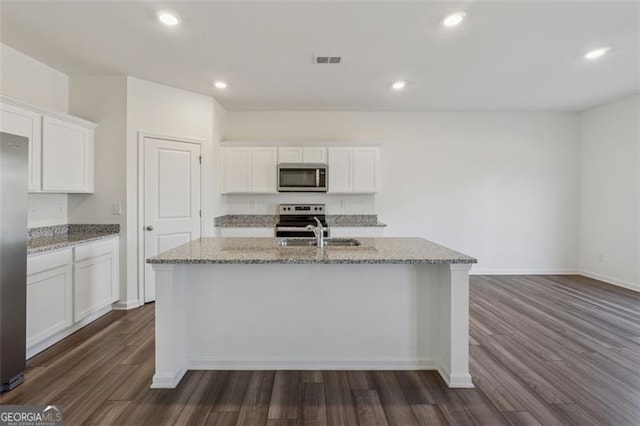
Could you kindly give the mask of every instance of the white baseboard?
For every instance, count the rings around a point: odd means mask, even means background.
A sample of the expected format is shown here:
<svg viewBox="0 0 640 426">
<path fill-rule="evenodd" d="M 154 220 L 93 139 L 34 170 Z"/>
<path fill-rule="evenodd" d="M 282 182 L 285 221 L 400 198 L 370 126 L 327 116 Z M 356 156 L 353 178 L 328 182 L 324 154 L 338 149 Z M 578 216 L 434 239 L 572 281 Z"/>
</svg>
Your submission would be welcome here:
<svg viewBox="0 0 640 426">
<path fill-rule="evenodd" d="M 451 375 L 447 368 L 442 365 L 443 364 L 438 363 L 437 370 L 439 374 L 450 388 L 474 388 L 471 375 L 468 373 Z"/>
<path fill-rule="evenodd" d="M 588 271 L 581 271 L 579 274 L 589 278 L 595 279 L 610 284 L 621 287 L 638 292 L 640 292 L 640 285 L 631 283 L 623 280 L 621 280 L 603 275 Z"/>
<path fill-rule="evenodd" d="M 174 375 L 166 375 L 154 374 L 152 381 L 151 388 L 154 389 L 162 389 L 169 388 L 171 389 L 177 387 L 182 378 L 186 373 L 186 368 L 182 368 Z"/>
<path fill-rule="evenodd" d="M 119 301 L 113 304 L 113 309 L 116 310 L 128 310 L 136 308 L 140 306 L 141 306 L 138 299 L 131 299 L 133 300 L 123 301 Z"/>
<path fill-rule="evenodd" d="M 26 353 L 26 358 L 28 359 L 34 356 L 77 331 L 92 322 L 111 311 L 112 307 L 109 305 L 83 319 L 80 321 L 57 333 L 27 348 Z"/>
<path fill-rule="evenodd" d="M 188 368 L 192 370 L 436 370 L 437 363 L 430 359 L 395 359 L 373 360 L 335 360 L 313 359 L 233 359 L 202 356 L 193 356 L 188 359 Z"/>
<path fill-rule="evenodd" d="M 469 275 L 578 275 L 581 273 L 579 271 L 572 269 L 480 269 L 472 268 Z"/>
</svg>

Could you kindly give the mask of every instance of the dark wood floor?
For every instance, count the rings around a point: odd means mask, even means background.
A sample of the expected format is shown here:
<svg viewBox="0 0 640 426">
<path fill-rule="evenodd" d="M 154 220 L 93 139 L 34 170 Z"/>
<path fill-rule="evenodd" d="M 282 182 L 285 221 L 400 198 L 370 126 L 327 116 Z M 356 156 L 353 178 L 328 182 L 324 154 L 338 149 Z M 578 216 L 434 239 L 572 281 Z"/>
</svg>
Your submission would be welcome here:
<svg viewBox="0 0 640 426">
<path fill-rule="evenodd" d="M 450 390 L 434 372 L 364 371 L 355 372 L 331 371 L 276 372 L 270 371 L 190 371 L 176 390 L 149 390 L 154 365 L 153 304 L 128 312 L 113 312 L 30 360 L 25 383 L 13 391 L 0 396 L 1 404 L 47 403 L 63 405 L 65 424 L 205 424 L 226 425 L 361 424 L 430 425 L 445 424 L 520 425 L 599 424 L 640 425 L 640 294 L 576 276 L 511 276 L 507 277 L 473 277 L 471 285 L 471 369 L 476 389 Z"/>
</svg>

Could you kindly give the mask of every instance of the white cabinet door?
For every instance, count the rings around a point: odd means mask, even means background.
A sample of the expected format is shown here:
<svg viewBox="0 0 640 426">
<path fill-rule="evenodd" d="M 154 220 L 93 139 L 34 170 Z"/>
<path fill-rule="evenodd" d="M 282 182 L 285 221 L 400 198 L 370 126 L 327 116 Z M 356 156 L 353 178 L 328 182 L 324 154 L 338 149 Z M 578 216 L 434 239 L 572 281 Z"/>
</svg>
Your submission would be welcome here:
<svg viewBox="0 0 640 426">
<path fill-rule="evenodd" d="M 74 322 L 78 322 L 84 318 L 118 300 L 118 238 L 75 248 L 74 279 Z"/>
<path fill-rule="evenodd" d="M 375 147 L 355 147 L 353 151 L 353 191 L 357 193 L 374 193 L 378 191 L 379 155 L 379 148 Z"/>
<path fill-rule="evenodd" d="M 352 168 L 353 162 L 353 148 L 349 147 L 332 147 L 328 149 L 328 169 L 329 174 L 328 183 L 328 193 L 348 193 L 353 192 L 353 172 Z"/>
<path fill-rule="evenodd" d="M 324 147 L 303 147 L 302 160 L 305 163 L 327 163 L 327 149 Z"/>
<path fill-rule="evenodd" d="M 223 193 L 250 193 L 252 185 L 251 176 L 251 159 L 252 155 L 251 148 L 247 147 L 226 147 L 222 149 L 223 169 Z"/>
<path fill-rule="evenodd" d="M 55 118 L 44 116 L 42 131 L 42 189 L 46 192 L 59 192 L 66 193 L 73 192 L 88 193 L 93 192 L 93 129 Z"/>
<path fill-rule="evenodd" d="M 278 163 L 326 163 L 327 151 L 327 147 L 301 147 L 278 147 Z"/>
<path fill-rule="evenodd" d="M 41 188 L 41 131 L 42 115 L 38 113 L 11 105 L 0 103 L 0 131 L 29 138 L 28 153 L 29 177 L 28 188 L 29 192 L 39 192 Z"/>
<path fill-rule="evenodd" d="M 277 171 L 278 151 L 276 147 L 223 147 L 223 193 L 277 193 Z"/>
<path fill-rule="evenodd" d="M 258 148 L 252 148 L 252 165 L 251 192 L 256 193 L 275 193 L 277 190 L 277 149 L 274 147 L 260 147 Z"/>
<path fill-rule="evenodd" d="M 300 147 L 278 147 L 278 163 L 303 163 L 303 149 Z"/>
<path fill-rule="evenodd" d="M 28 266 L 27 285 L 27 319 L 26 323 L 27 333 L 27 347 L 30 347 L 72 325 L 73 317 L 73 273 L 70 249 L 47 254 L 30 256 L 27 261 Z"/>
</svg>

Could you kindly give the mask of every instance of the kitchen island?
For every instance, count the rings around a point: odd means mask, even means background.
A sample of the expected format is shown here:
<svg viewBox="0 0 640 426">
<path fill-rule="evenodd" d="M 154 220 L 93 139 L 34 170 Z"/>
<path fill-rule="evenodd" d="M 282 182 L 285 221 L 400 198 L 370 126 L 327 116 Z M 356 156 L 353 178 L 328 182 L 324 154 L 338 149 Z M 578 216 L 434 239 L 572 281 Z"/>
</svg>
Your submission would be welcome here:
<svg viewBox="0 0 640 426">
<path fill-rule="evenodd" d="M 450 387 L 473 387 L 468 366 L 469 270 L 476 259 L 420 238 L 359 238 L 360 247 L 280 247 L 276 238 L 202 238 L 148 259 L 156 272 L 156 370 L 152 384 L 152 388 L 174 388 L 188 369 L 308 369 L 369 369 L 402 370 L 414 369 L 437 370 Z"/>
</svg>

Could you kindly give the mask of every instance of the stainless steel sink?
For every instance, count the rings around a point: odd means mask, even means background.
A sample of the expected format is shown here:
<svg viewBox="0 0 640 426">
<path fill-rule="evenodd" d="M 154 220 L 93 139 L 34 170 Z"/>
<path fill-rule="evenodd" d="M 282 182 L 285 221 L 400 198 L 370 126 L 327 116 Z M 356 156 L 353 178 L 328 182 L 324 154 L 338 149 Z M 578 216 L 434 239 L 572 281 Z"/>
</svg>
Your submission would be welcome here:
<svg viewBox="0 0 640 426">
<path fill-rule="evenodd" d="M 278 245 L 281 247 L 316 247 L 316 239 L 296 238 L 283 238 L 278 241 Z M 324 240 L 327 247 L 356 247 L 361 245 L 360 241 L 353 239 L 349 239 L 329 238 Z"/>
<path fill-rule="evenodd" d="M 352 239 L 327 239 L 325 240 L 326 246 L 348 247 L 351 247 L 360 246 L 361 244 L 358 240 Z"/>
</svg>

